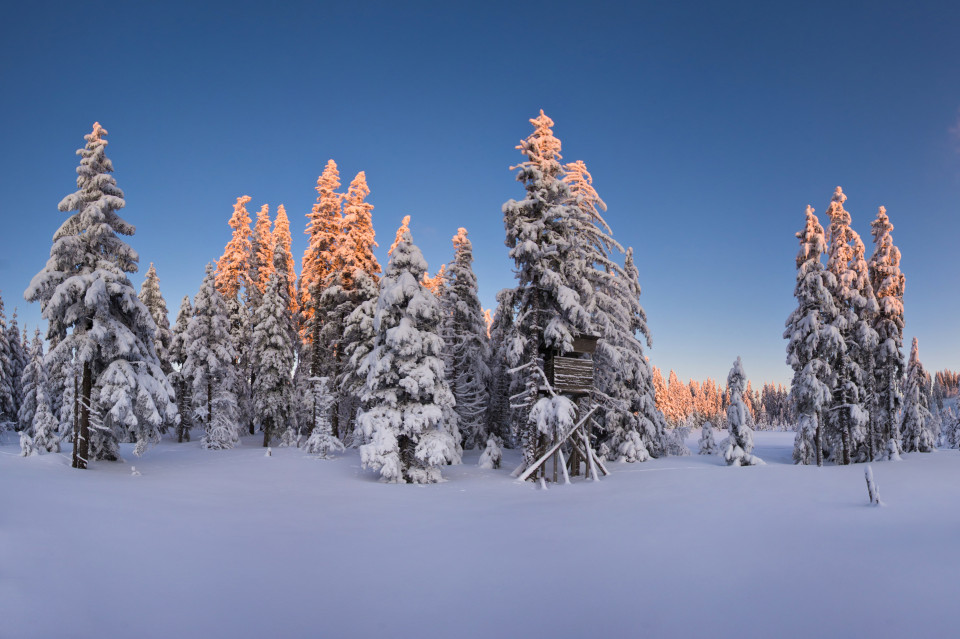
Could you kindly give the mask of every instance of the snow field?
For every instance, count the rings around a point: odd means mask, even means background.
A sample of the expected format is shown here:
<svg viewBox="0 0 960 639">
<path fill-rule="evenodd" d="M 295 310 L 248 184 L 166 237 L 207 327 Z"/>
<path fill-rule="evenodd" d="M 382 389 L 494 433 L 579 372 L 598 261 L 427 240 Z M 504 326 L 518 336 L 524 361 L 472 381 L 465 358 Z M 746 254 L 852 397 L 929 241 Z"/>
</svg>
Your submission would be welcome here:
<svg viewBox="0 0 960 639">
<path fill-rule="evenodd" d="M 6 639 L 34 637 L 698 637 L 953 637 L 956 622 L 951 613 L 960 591 L 960 508 L 960 450 L 905 454 L 903 461 L 871 464 L 886 508 L 869 507 L 862 464 L 819 468 L 791 465 L 793 433 L 755 432 L 756 453 L 767 466 L 731 469 L 717 456 L 672 457 L 633 464 L 611 463 L 612 476 L 597 484 L 582 480 L 545 490 L 510 479 L 520 452 L 505 449 L 502 470 L 477 469 L 478 450 L 466 451 L 463 465 L 444 467 L 445 483 L 422 486 L 381 484 L 375 472 L 361 469 L 357 450 L 320 462 L 295 449 L 276 448 L 265 458 L 257 436 L 246 436 L 238 449 L 218 451 L 164 441 L 138 458 L 123 444 L 124 463 L 96 462 L 85 473 L 72 470 L 65 454 L 21 458 L 9 436 L 0 449 L 0 635 Z M 699 432 L 687 439 L 694 453 Z"/>
</svg>

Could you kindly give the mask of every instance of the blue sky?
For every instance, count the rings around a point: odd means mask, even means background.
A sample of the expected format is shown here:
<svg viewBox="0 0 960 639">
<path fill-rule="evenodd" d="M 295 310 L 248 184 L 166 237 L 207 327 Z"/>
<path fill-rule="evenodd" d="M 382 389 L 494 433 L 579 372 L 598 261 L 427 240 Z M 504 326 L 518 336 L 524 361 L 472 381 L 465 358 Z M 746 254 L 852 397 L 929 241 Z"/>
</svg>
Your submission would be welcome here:
<svg viewBox="0 0 960 639">
<path fill-rule="evenodd" d="M 541 107 L 554 119 L 566 161 L 585 160 L 609 209 L 607 219 L 621 244 L 634 246 L 653 340 L 651 362 L 684 378 L 724 377 L 738 354 L 752 379 L 788 382 L 782 326 L 793 305 L 795 238 L 808 202 L 822 218 L 835 185 L 843 186 L 855 228 L 871 248 L 868 226 L 880 204 L 887 206 L 906 277 L 906 344 L 916 334 L 927 369 L 960 368 L 957 244 L 960 239 L 960 137 L 955 133 L 960 105 L 960 7 L 953 3 L 694 3 L 393 3 L 49 3 L 13 4 L 0 25 L 0 77 L 6 96 L 0 104 L 8 145 L 0 160 L 3 232 L 0 236 L 0 288 L 8 318 L 14 307 L 31 327 L 39 321 L 39 308 L 22 301 L 22 292 L 48 256 L 51 236 L 63 219 L 56 203 L 75 188 L 76 150 L 96 119 L 110 132 L 108 152 L 128 201 L 124 216 L 139 229 L 130 242 L 141 255 L 142 272 L 154 261 L 171 314 L 198 287 L 205 263 L 218 257 L 231 232 L 226 223 L 237 195 L 249 194 L 253 213 L 263 202 L 288 208 L 298 261 L 305 245 L 304 216 L 315 199 L 315 180 L 329 157 L 337 161 L 344 182 L 366 170 L 382 262 L 402 216 L 412 214 L 411 231 L 433 270 L 452 256 L 451 237 L 464 225 L 474 243 L 482 301 L 492 307 L 497 290 L 513 284 L 500 211 L 503 201 L 523 195 L 509 168 L 523 159 L 514 148 Z"/>
</svg>

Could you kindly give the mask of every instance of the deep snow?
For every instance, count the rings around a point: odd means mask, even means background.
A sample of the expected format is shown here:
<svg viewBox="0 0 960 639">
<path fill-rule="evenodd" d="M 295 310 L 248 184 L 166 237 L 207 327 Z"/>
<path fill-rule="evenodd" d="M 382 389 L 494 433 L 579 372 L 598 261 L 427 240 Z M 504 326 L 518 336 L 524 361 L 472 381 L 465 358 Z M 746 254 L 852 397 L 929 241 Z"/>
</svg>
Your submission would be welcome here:
<svg viewBox="0 0 960 639">
<path fill-rule="evenodd" d="M 863 465 L 817 468 L 791 465 L 792 433 L 756 432 L 756 453 L 767 466 L 727 468 L 719 456 L 676 457 L 635 464 L 611 464 L 612 475 L 598 483 L 581 480 L 544 491 L 508 476 L 519 456 L 506 450 L 503 470 L 477 469 L 478 450 L 466 452 L 463 466 L 444 467 L 445 483 L 425 486 L 380 484 L 375 473 L 360 469 L 357 451 L 321 462 L 296 449 L 276 449 L 266 458 L 257 437 L 246 437 L 241 448 L 217 452 L 165 441 L 137 459 L 125 444 L 126 463 L 94 463 L 89 471 L 71 470 L 67 455 L 20 458 L 9 433 L 0 449 L 0 637 L 405 637 L 831 637 L 956 636 L 958 623 L 954 612 L 960 593 L 960 451 L 906 454 L 903 461 L 871 464 L 885 507 L 869 507 Z M 698 432 L 687 441 L 695 453 Z"/>
</svg>

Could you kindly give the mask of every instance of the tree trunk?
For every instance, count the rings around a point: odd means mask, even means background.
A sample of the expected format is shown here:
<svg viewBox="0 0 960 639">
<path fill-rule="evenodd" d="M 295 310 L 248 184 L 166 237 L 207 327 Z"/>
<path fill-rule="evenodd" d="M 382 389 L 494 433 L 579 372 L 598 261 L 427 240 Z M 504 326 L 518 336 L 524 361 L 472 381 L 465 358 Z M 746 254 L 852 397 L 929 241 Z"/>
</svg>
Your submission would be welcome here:
<svg viewBox="0 0 960 639">
<path fill-rule="evenodd" d="M 822 430 L 822 416 L 817 414 L 817 424 L 815 432 L 816 462 L 818 467 L 823 467 L 823 453 Z"/>
<path fill-rule="evenodd" d="M 92 373 L 90 363 L 84 361 L 81 388 L 80 411 L 79 427 L 75 443 L 73 457 L 73 467 L 80 469 L 86 469 L 89 452 L 89 437 L 90 409 L 92 389 Z"/>
</svg>

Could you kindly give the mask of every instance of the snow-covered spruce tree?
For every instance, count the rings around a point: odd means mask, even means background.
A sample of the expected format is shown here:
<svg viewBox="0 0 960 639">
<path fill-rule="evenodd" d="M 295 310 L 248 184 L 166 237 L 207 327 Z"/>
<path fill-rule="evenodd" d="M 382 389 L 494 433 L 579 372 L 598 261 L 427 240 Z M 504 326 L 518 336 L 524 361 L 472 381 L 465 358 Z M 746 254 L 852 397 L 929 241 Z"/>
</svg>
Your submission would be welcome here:
<svg viewBox="0 0 960 639">
<path fill-rule="evenodd" d="M 344 446 L 341 441 L 332 435 L 330 416 L 333 400 L 328 378 L 312 378 L 312 389 L 311 396 L 314 428 L 304 446 L 305 453 L 316 455 L 320 459 L 327 459 L 332 453 L 344 451 Z"/>
<path fill-rule="evenodd" d="M 936 446 L 936 433 L 932 432 L 932 416 L 929 409 L 929 401 L 930 389 L 929 377 L 919 359 L 918 348 L 918 339 L 914 337 L 912 343 L 904 385 L 904 403 L 901 424 L 904 452 L 932 452 Z"/>
<path fill-rule="evenodd" d="M 17 416 L 13 375 L 14 365 L 10 346 L 7 335 L 7 327 L 2 298 L 0 298 L 0 430 L 4 429 L 1 424 L 7 423 L 14 424 L 17 420 Z"/>
<path fill-rule="evenodd" d="M 169 378 L 174 388 L 181 420 L 177 428 L 177 435 L 178 443 L 190 440 L 190 430 L 193 424 L 193 413 L 191 403 L 191 397 L 192 393 L 189 381 L 183 373 L 183 366 L 187 357 L 187 330 L 189 322 L 194 313 L 189 296 L 183 296 L 171 335 L 170 347 L 168 352 L 171 365 L 174 369 Z"/>
<path fill-rule="evenodd" d="M 877 343 L 877 335 L 871 325 L 877 307 L 864 258 L 865 250 L 859 236 L 850 226 L 851 216 L 843 207 L 846 197 L 837 186 L 827 213 L 830 218 L 828 261 L 826 267 L 834 276 L 830 292 L 838 311 L 834 324 L 838 331 L 843 345 L 832 368 L 836 379 L 832 387 L 833 404 L 826 421 L 825 443 L 830 452 L 831 459 L 842 464 L 848 464 L 856 458 L 865 460 L 871 457 L 868 434 L 869 416 L 867 405 L 869 391 L 872 384 L 872 361 Z"/>
<path fill-rule="evenodd" d="M 902 350 L 903 345 L 905 276 L 900 270 L 900 251 L 893 243 L 891 232 L 894 228 L 886 214 L 885 208 L 881 206 L 871 227 L 874 244 L 874 251 L 869 263 L 870 279 L 877 299 L 878 307 L 873 326 L 877 333 L 879 342 L 875 357 L 874 378 L 874 393 L 870 408 L 870 415 L 874 425 L 873 431 L 877 439 L 875 447 L 880 457 L 884 459 L 896 458 L 901 450 L 898 415 L 903 405 L 902 383 L 905 365 Z"/>
<path fill-rule="evenodd" d="M 382 481 L 391 482 L 433 483 L 441 480 L 440 466 L 458 461 L 456 425 L 442 423 L 445 411 L 454 401 L 444 376 L 443 345 L 439 332 L 442 311 L 439 300 L 422 285 L 421 280 L 428 266 L 407 232 L 394 251 L 381 282 L 374 320 L 376 337 L 374 349 L 365 360 L 367 382 L 358 423 L 369 443 L 360 447 L 363 466 L 379 470 Z"/>
<path fill-rule="evenodd" d="M 28 361 L 22 377 L 22 395 L 23 399 L 18 412 L 19 430 L 26 431 L 32 435 L 33 431 L 33 425 L 38 403 L 37 394 L 41 386 L 47 386 L 47 372 L 43 360 L 44 356 L 43 345 L 38 327 L 35 332 L 35 336 L 30 346 Z M 49 398 L 49 389 L 46 394 Z"/>
<path fill-rule="evenodd" d="M 250 287 L 250 277 L 249 256 L 252 250 L 251 233 L 251 219 L 245 205 L 252 199 L 245 195 L 237 198 L 229 225 L 233 229 L 232 238 L 225 247 L 224 253 L 217 262 L 216 279 L 216 286 L 222 297 L 226 300 L 239 297 L 241 289 Z"/>
<path fill-rule="evenodd" d="M 299 303 L 303 313 L 305 336 L 312 345 L 313 319 L 317 301 L 313 297 L 313 290 L 319 283 L 325 280 L 334 269 L 331 261 L 334 252 L 334 248 L 340 237 L 343 195 L 336 191 L 340 186 L 339 171 L 334 160 L 330 158 L 317 181 L 316 190 L 318 194 L 317 201 L 307 215 L 308 221 L 305 233 L 309 237 L 308 246 L 303 255 L 298 291 Z M 314 355 L 311 348 L 312 359 L 317 359 L 319 354 Z M 316 352 L 322 347 L 317 345 Z"/>
<path fill-rule="evenodd" d="M 59 425 L 51 410 L 50 401 L 48 396 L 46 380 L 37 387 L 36 396 L 37 407 L 34 418 L 32 436 L 34 450 L 39 453 L 49 452 L 60 453 L 60 446 Z"/>
<path fill-rule="evenodd" d="M 594 355 L 596 371 L 595 383 L 602 408 L 599 418 L 604 438 L 601 448 L 608 458 L 632 462 L 665 455 L 665 419 L 657 408 L 652 371 L 643 349 L 643 340 L 650 346 L 651 340 L 644 310 L 639 302 L 640 292 L 639 275 L 633 260 L 633 248 L 627 248 L 623 270 L 609 266 L 605 279 L 596 287 L 596 303 L 599 312 L 595 314 L 601 337 Z"/>
<path fill-rule="evenodd" d="M 255 419 L 263 426 L 263 447 L 268 447 L 273 437 L 278 437 L 293 426 L 293 391 L 292 377 L 296 361 L 296 345 L 297 337 L 290 308 L 285 250 L 281 242 L 275 242 L 274 249 L 273 271 L 261 302 L 254 312 L 252 339 L 252 349 L 255 374 L 253 386 Z"/>
<path fill-rule="evenodd" d="M 16 309 L 14 309 L 9 326 L 7 328 L 7 339 L 10 351 L 11 373 L 11 382 L 13 390 L 13 406 L 16 411 L 15 415 L 19 415 L 19 409 L 23 401 L 22 384 L 22 376 L 29 360 L 27 347 L 25 346 L 26 338 L 25 333 L 22 337 L 18 322 Z"/>
<path fill-rule="evenodd" d="M 478 293 L 477 280 L 473 270 L 473 249 L 465 228 L 460 228 L 453 238 L 454 258 L 446 275 L 447 285 L 443 288 L 442 301 L 444 316 L 442 330 L 444 338 L 448 380 L 456 403 L 455 408 L 459 428 L 464 440 L 464 448 L 486 446 L 487 437 L 485 420 L 489 396 L 490 371 L 488 364 L 490 357 L 490 347 Z"/>
<path fill-rule="evenodd" d="M 100 459 L 119 459 L 118 442 L 128 437 L 136 441 L 135 454 L 141 454 L 149 442 L 158 441 L 162 424 L 175 424 L 178 417 L 173 390 L 161 368 L 153 346 L 155 324 L 147 308 L 140 301 L 126 274 L 137 270 L 138 254 L 117 235 L 133 235 L 136 230 L 116 213 L 126 202 L 112 175 L 113 165 L 105 155 L 106 131 L 96 122 L 91 133 L 85 136 L 86 146 L 77 153 L 82 157 L 78 170 L 77 191 L 60 201 L 59 210 L 73 213 L 54 234 L 50 257 L 44 269 L 34 277 L 24 296 L 29 301 L 40 301 L 43 317 L 48 320 L 48 340 L 54 345 L 48 355 L 47 366 L 54 369 L 76 358 L 82 371 L 79 398 L 80 412 L 72 466 L 85 469 L 90 456 Z M 92 432 L 92 421 L 103 422 Z"/>
<path fill-rule="evenodd" d="M 296 268 L 291 249 L 292 241 L 289 220 L 284 205 L 280 204 L 277 209 L 277 215 L 272 236 L 273 245 L 280 244 L 282 251 L 282 260 L 286 277 L 286 296 L 290 312 L 295 321 L 298 316 L 299 308 L 296 291 Z M 274 271 L 278 269 L 275 255 L 274 257 Z"/>
<path fill-rule="evenodd" d="M 507 348 L 509 367 L 518 369 L 515 374 L 522 383 L 523 391 L 514 401 L 520 442 L 524 452 L 524 464 L 531 464 L 548 439 L 528 417 L 543 381 L 544 352 L 551 351 L 562 354 L 572 350 L 574 337 L 578 334 L 591 334 L 593 326 L 580 289 L 591 288 L 585 247 L 597 233 L 597 227 L 585 220 L 583 212 L 571 199 L 569 185 L 562 180 L 561 143 L 552 133 L 553 121 L 541 111 L 540 116 L 531 120 L 535 131 L 517 147 L 528 159 L 519 165 L 516 179 L 524 185 L 526 193 L 522 201 L 509 200 L 502 206 L 506 236 L 506 244 L 514 261 L 517 285 L 509 299 L 513 308 L 501 308 L 499 312 L 512 312 L 516 320 L 515 344 Z"/>
<path fill-rule="evenodd" d="M 322 334 L 326 337 L 334 326 L 343 326 L 340 343 L 339 364 L 334 370 L 340 371 L 334 381 L 336 387 L 332 389 L 335 401 L 332 411 L 332 425 L 337 426 L 340 412 L 351 414 L 358 407 L 366 385 L 367 371 L 364 363 L 367 356 L 373 349 L 376 336 L 374 321 L 379 293 L 376 280 L 361 269 L 356 269 L 351 284 L 350 298 L 343 288 L 332 287 L 323 293 L 323 301 L 333 296 L 342 296 L 342 303 L 335 308 L 336 312 Z M 351 434 L 349 422 L 339 429 L 333 428 L 334 437 L 339 434 L 343 436 L 352 435 L 351 445 L 357 446 L 364 442 L 363 430 L 357 425 Z M 341 313 L 352 308 L 344 320 L 339 317 Z M 335 277 L 333 282 L 340 282 L 341 278 Z"/>
<path fill-rule="evenodd" d="M 147 308 L 156 325 L 157 330 L 154 341 L 154 345 L 161 367 L 168 376 L 172 370 L 169 352 L 172 338 L 167 307 L 159 287 L 159 280 L 153 263 L 151 261 L 138 297 Z"/>
<path fill-rule="evenodd" d="M 699 449 L 698 453 L 701 455 L 714 455 L 719 453 L 718 446 L 715 439 L 714 428 L 711 422 L 705 421 L 701 427 L 701 435 L 699 441 Z"/>
<path fill-rule="evenodd" d="M 497 295 L 498 307 L 490 329 L 491 358 L 489 368 L 491 372 L 490 393 L 486 418 L 486 431 L 490 434 L 499 436 L 504 443 L 512 447 L 517 440 L 516 423 L 511 405 L 511 397 L 519 390 L 514 387 L 518 380 L 511 373 L 509 348 L 521 342 L 515 336 L 516 328 L 513 318 L 511 297 L 514 289 L 503 289 Z"/>
<path fill-rule="evenodd" d="M 250 247 L 247 262 L 249 273 L 249 282 L 252 286 L 249 290 L 256 304 L 265 291 L 273 270 L 273 246 L 274 242 L 271 227 L 268 204 L 263 204 L 257 214 L 250 239 Z"/>
<path fill-rule="evenodd" d="M 186 357 L 181 372 L 190 387 L 194 423 L 204 427 L 205 435 L 202 440 L 202 447 L 209 449 L 223 449 L 230 448 L 239 443 L 237 405 L 235 393 L 236 357 L 224 300 L 216 286 L 214 269 L 208 263 L 205 276 L 194 301 L 194 312 L 188 323 L 185 338 Z"/>
<path fill-rule="evenodd" d="M 749 419 L 748 410 L 743 400 L 746 378 L 740 357 L 734 363 L 727 379 L 727 385 L 730 395 L 730 403 L 727 408 L 727 422 L 729 435 L 727 446 L 724 452 L 724 458 L 728 465 L 738 466 L 763 465 L 763 461 L 752 454 L 753 446 L 753 433 L 749 426 Z"/>
<path fill-rule="evenodd" d="M 341 225 L 342 232 L 331 260 L 336 269 L 327 280 L 321 283 L 322 288 L 317 294 L 320 300 L 318 311 L 322 320 L 319 341 L 330 355 L 314 376 L 329 376 L 336 383 L 333 416 L 333 434 L 339 438 L 353 429 L 353 420 L 360 398 L 347 392 L 351 385 L 349 380 L 356 377 L 356 371 L 348 368 L 359 345 L 356 341 L 366 339 L 363 332 L 348 330 L 349 319 L 355 310 L 376 298 L 376 285 L 380 267 L 373 252 L 377 245 L 371 217 L 373 206 L 365 201 L 370 192 L 367 186 L 364 173 L 360 172 L 351 183 L 344 200 L 343 218 Z"/>
<path fill-rule="evenodd" d="M 823 465 L 823 428 L 825 412 L 832 402 L 831 385 L 834 381 L 832 365 L 838 358 L 843 347 L 836 323 L 837 309 L 830 291 L 835 286 L 834 275 L 824 269 L 820 258 L 827 251 L 824 231 L 811 206 L 807 206 L 805 228 L 795 234 L 801 245 L 796 259 L 797 275 L 794 296 L 797 301 L 797 307 L 788 318 L 783 336 L 787 341 L 787 363 L 794 371 L 790 394 L 798 419 L 793 456 L 795 463 Z"/>
</svg>

